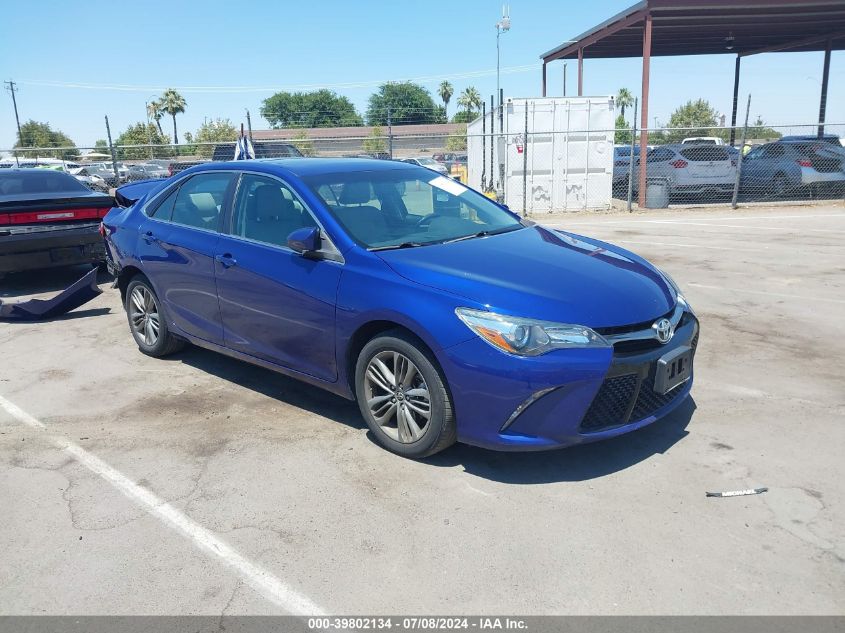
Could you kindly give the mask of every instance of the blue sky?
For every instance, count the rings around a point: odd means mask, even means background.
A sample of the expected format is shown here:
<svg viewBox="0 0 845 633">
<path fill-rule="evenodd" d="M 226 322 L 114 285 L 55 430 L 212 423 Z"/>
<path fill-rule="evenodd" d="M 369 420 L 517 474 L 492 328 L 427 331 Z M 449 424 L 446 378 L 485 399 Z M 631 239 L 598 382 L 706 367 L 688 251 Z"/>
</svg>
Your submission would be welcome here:
<svg viewBox="0 0 845 633">
<path fill-rule="evenodd" d="M 83 3 L 52 1 L 3 3 L 0 31 L 0 78 L 19 81 L 18 104 L 22 120 L 48 121 L 84 147 L 105 136 L 103 116 L 109 114 L 114 135 L 145 117 L 144 102 L 165 87 L 180 88 L 188 102 L 187 113 L 178 118 L 180 132 L 195 131 L 206 117 L 226 117 L 239 125 L 249 108 L 255 129 L 268 127 L 259 114 L 261 101 L 274 92 L 261 87 L 284 89 L 306 85 L 331 85 L 431 77 L 423 83 L 434 93 L 441 78 L 450 78 L 457 92 L 473 84 L 487 100 L 495 89 L 495 74 L 460 79 L 461 74 L 495 69 L 495 23 L 500 17 L 501 3 L 490 0 L 312 1 L 206 0 L 202 2 L 145 0 L 141 3 L 88 0 Z M 502 75 L 505 96 L 540 96 L 540 54 L 629 6 L 634 0 L 587 2 L 552 0 L 511 1 L 512 31 L 502 36 L 502 67 L 535 66 L 528 71 Z M 761 55 L 743 60 L 742 100 L 753 94 L 752 117 L 759 115 L 769 124 L 813 123 L 817 116 L 823 53 Z M 734 59 L 732 55 L 653 59 L 651 114 L 663 123 L 674 108 L 691 98 L 705 97 L 729 117 Z M 585 94 L 610 94 L 624 86 L 640 94 L 640 60 L 585 60 Z M 833 52 L 827 121 L 845 123 L 845 52 Z M 14 118 L 8 91 L 0 93 L 0 149 L 10 147 L 15 141 Z M 363 111 L 373 87 L 335 87 Z M 550 95 L 562 93 L 562 63 L 549 65 Z M 569 63 L 569 94 L 575 93 L 576 64 Z M 193 91 L 188 88 L 229 86 L 229 90 Z M 120 84 L 128 89 L 109 89 L 89 84 Z M 85 88 L 46 84 L 88 84 Z"/>
</svg>

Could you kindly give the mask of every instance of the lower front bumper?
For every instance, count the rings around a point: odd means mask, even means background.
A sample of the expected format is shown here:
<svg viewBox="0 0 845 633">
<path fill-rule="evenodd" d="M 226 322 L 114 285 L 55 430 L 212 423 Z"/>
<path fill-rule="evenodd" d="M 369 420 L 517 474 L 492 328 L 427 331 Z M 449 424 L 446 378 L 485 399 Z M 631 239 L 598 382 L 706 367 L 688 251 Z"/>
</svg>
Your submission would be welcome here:
<svg viewBox="0 0 845 633">
<path fill-rule="evenodd" d="M 535 358 L 519 358 L 499 352 L 480 340 L 469 341 L 446 350 L 448 357 L 444 367 L 452 392 L 458 426 L 458 441 L 499 450 L 546 450 L 610 438 L 645 426 L 666 415 L 684 401 L 692 386 L 692 377 L 663 396 L 653 391 L 654 369 L 659 358 L 682 346 L 696 347 L 698 334 L 698 321 L 688 312 L 670 343 L 642 351 L 614 354 L 611 349 L 560 350 Z"/>
<path fill-rule="evenodd" d="M 105 260 L 105 244 L 98 230 L 98 224 L 87 224 L 70 227 L 64 227 L 53 230 L 37 230 L 5 233 L 0 230 L 0 273 L 4 273 L 86 263 L 98 263 Z"/>
</svg>

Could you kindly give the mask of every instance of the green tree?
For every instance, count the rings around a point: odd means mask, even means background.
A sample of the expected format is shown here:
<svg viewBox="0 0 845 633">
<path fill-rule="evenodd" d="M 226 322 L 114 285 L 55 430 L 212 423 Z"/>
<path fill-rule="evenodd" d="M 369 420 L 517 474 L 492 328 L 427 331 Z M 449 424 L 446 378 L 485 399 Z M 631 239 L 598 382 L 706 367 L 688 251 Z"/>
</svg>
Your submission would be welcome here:
<svg viewBox="0 0 845 633">
<path fill-rule="evenodd" d="M 98 139 L 93 146 L 95 150 L 101 153 L 103 152 L 108 153 L 109 151 L 108 145 L 106 140 L 102 139 Z"/>
<path fill-rule="evenodd" d="M 448 118 L 448 105 L 451 98 L 454 93 L 454 89 L 452 85 L 449 81 L 443 80 L 439 86 L 438 93 L 444 105 L 444 113 Z"/>
<path fill-rule="evenodd" d="M 315 153 L 314 145 L 308 134 L 305 130 L 301 130 L 293 137 L 292 144 L 305 156 L 313 156 Z"/>
<path fill-rule="evenodd" d="M 164 158 L 169 157 L 172 153 L 169 148 L 170 140 L 167 136 L 159 132 L 156 125 L 152 123 L 139 122 L 128 127 L 115 141 L 115 150 L 118 159 L 146 159 L 152 157 Z M 150 144 L 157 146 L 163 147 L 150 147 Z"/>
<path fill-rule="evenodd" d="M 199 155 L 203 157 L 212 157 L 215 143 L 235 142 L 238 137 L 238 130 L 229 119 L 216 118 L 212 120 L 208 120 L 203 123 L 197 131 L 195 136 L 189 137 L 189 133 L 185 133 L 186 140 L 190 143 L 195 143 L 199 146 L 195 149 Z"/>
<path fill-rule="evenodd" d="M 467 151 L 467 129 L 465 125 L 456 132 L 449 135 L 446 140 L 446 149 L 450 151 Z"/>
<path fill-rule="evenodd" d="M 161 102 L 160 100 L 152 100 L 146 104 L 147 112 L 148 117 L 156 123 L 159 134 L 163 134 L 160 121 L 164 113 Z"/>
<path fill-rule="evenodd" d="M 316 127 L 361 126 L 363 121 L 348 98 L 341 96 L 330 90 L 323 89 L 311 92 L 279 92 L 264 100 L 260 111 L 263 117 L 270 123 L 273 128 L 296 127 L 309 128 Z"/>
<path fill-rule="evenodd" d="M 464 108 L 464 111 L 468 113 L 472 113 L 481 109 L 482 101 L 480 94 L 476 88 L 469 85 L 461 94 L 458 100 L 458 105 Z"/>
<path fill-rule="evenodd" d="M 383 130 L 380 126 L 376 125 L 372 130 L 370 134 L 363 142 L 363 148 L 366 153 L 380 153 L 385 152 L 387 148 Z"/>
<path fill-rule="evenodd" d="M 61 131 L 53 130 L 48 123 L 30 120 L 21 125 L 20 136 L 14 147 L 19 148 L 25 147 L 48 148 L 66 148 L 61 150 L 47 151 L 20 152 L 21 156 L 37 156 L 70 159 L 77 157 L 79 153 L 74 142 Z"/>
<path fill-rule="evenodd" d="M 623 87 L 618 90 L 616 104 L 621 110 L 621 115 L 624 121 L 626 109 L 634 105 L 634 98 L 632 94 L 628 89 Z"/>
<path fill-rule="evenodd" d="M 382 126 L 388 125 L 388 111 L 393 125 L 437 123 L 443 121 L 443 110 L 437 107 L 428 91 L 421 86 L 408 82 L 395 83 L 391 82 L 380 86 L 378 90 L 370 96 L 366 115 L 369 125 Z"/>
<path fill-rule="evenodd" d="M 178 139 L 176 121 L 176 115 L 185 112 L 187 103 L 183 96 L 173 89 L 169 87 L 162 95 L 159 103 L 162 110 L 173 118 L 173 143 L 178 146 Z"/>
<path fill-rule="evenodd" d="M 674 111 L 670 117 L 667 127 L 670 128 L 667 133 L 668 142 L 678 142 L 687 137 L 704 136 L 715 136 L 714 129 L 716 127 L 718 114 L 714 107 L 707 101 L 703 99 L 689 101 Z"/>
<path fill-rule="evenodd" d="M 776 130 L 766 125 L 762 118 L 759 115 L 751 127 L 749 126 L 746 137 L 748 139 L 757 139 L 776 140 L 781 138 L 782 134 Z M 741 130 L 739 130 L 737 134 L 737 138 L 741 137 Z"/>
<path fill-rule="evenodd" d="M 479 116 L 479 113 L 472 111 L 460 110 L 454 114 L 451 120 L 452 123 L 469 123 Z"/>
<path fill-rule="evenodd" d="M 623 144 L 630 145 L 631 141 L 631 131 L 629 126 L 623 115 L 621 114 L 617 116 L 615 123 L 615 137 L 614 142 L 617 144 Z"/>
</svg>

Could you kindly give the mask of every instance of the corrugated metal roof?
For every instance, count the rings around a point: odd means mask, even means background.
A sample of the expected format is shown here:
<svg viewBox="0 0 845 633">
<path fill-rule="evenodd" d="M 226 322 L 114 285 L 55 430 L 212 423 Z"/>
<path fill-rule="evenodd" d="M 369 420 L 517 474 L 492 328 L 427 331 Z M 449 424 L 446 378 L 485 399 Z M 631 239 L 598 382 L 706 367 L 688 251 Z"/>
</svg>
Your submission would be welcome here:
<svg viewBox="0 0 845 633">
<path fill-rule="evenodd" d="M 579 47 L 583 49 L 583 58 L 607 58 L 638 57 L 642 56 L 643 24 L 646 14 L 652 17 L 652 56 L 711 54 L 725 53 L 747 55 L 778 48 L 797 52 L 824 50 L 827 38 L 833 39 L 832 49 L 845 49 L 845 0 L 643 0 L 567 42 L 541 55 L 544 62 L 577 57 Z"/>
</svg>

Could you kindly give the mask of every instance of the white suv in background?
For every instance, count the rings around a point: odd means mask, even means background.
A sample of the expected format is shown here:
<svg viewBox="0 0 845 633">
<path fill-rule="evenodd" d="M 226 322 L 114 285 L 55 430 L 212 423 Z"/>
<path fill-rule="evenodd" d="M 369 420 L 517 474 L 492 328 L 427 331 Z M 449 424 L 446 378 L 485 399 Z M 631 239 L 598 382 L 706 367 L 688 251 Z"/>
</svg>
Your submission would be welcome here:
<svg viewBox="0 0 845 633">
<path fill-rule="evenodd" d="M 645 158 L 647 165 L 647 179 L 663 179 L 668 184 L 670 195 L 713 193 L 732 193 L 735 184 L 737 164 L 737 154 L 724 145 L 704 144 L 673 144 L 656 147 L 648 152 Z M 635 179 L 634 187 L 638 187 Z"/>
</svg>

